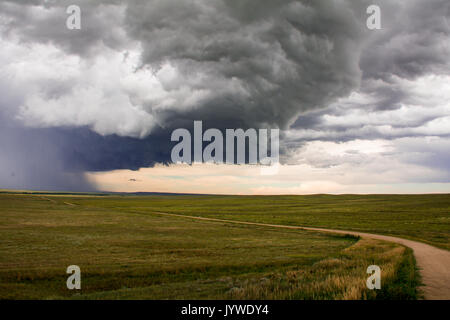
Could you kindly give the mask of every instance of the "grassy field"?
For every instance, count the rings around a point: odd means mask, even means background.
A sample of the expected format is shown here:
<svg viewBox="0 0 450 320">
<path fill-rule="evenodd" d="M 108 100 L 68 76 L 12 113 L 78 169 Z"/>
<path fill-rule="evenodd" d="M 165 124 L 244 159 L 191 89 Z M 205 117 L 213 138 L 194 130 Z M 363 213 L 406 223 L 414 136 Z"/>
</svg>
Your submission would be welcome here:
<svg viewBox="0 0 450 320">
<path fill-rule="evenodd" d="M 97 200 L 87 199 L 73 199 L 75 203 L 112 209 L 115 208 L 132 212 L 148 213 L 154 211 L 244 221 L 290 225 L 318 227 L 360 231 L 396 236 L 424 242 L 446 249 L 450 249 L 450 193 L 440 195 L 343 195 L 339 196 L 327 195 L 297 196 L 184 196 L 130 197 L 126 202 L 124 197 L 113 197 L 109 199 Z"/>
<path fill-rule="evenodd" d="M 344 228 L 369 231 L 382 230 L 382 225 L 390 225 L 389 229 L 381 233 L 404 235 L 445 246 L 444 239 L 448 239 L 448 213 L 438 208 L 449 204 L 449 196 L 437 196 L 427 202 L 435 204 L 428 217 L 424 205 L 401 207 L 415 201 L 398 198 L 371 198 L 318 196 L 314 197 L 262 197 L 162 196 L 139 197 L 123 196 L 25 195 L 4 193 L 0 195 L 0 299 L 186 299 L 416 299 L 418 280 L 414 259 L 410 250 L 391 243 L 314 232 L 201 221 L 151 214 L 156 211 L 209 216 L 248 221 Z M 369 291 L 365 286 L 367 265 L 378 264 L 382 270 L 383 290 Z M 74 292 L 66 288 L 66 267 L 74 264 L 80 266 L 82 273 L 82 291 Z M 408 213 L 407 207 L 417 211 Z M 390 214 L 388 208 L 397 208 Z M 401 220 L 409 216 L 411 220 Z"/>
</svg>

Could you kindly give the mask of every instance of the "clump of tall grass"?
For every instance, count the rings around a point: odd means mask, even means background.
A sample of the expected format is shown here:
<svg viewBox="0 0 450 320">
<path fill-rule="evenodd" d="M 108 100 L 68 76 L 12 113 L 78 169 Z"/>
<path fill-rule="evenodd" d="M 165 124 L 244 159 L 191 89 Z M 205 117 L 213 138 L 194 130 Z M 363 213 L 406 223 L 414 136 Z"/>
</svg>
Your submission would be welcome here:
<svg viewBox="0 0 450 320">
<path fill-rule="evenodd" d="M 417 299 L 417 287 L 418 283 L 414 260 L 411 250 L 397 244 L 376 240 L 362 239 L 354 245 L 343 250 L 339 256 L 319 261 L 311 266 L 296 270 L 289 270 L 283 273 L 278 272 L 266 275 L 263 279 L 247 279 L 233 283 L 234 287 L 228 292 L 228 299 L 281 299 L 348 300 L 371 299 Z M 366 286 L 366 281 L 369 276 L 366 272 L 368 265 L 378 265 L 381 269 L 382 290 L 369 290 Z"/>
</svg>

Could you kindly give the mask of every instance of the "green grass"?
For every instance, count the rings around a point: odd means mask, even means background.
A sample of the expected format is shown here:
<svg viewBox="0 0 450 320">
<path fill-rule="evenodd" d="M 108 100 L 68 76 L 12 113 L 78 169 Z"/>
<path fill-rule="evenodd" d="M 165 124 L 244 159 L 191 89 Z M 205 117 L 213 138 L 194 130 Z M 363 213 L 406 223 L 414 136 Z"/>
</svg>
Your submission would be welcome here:
<svg viewBox="0 0 450 320">
<path fill-rule="evenodd" d="M 156 215 L 151 211 L 159 211 L 274 223 L 295 224 L 304 213 L 291 209 L 300 203 L 314 207 L 312 201 L 306 197 L 223 197 L 169 196 L 135 197 L 113 196 L 100 197 L 57 195 L 25 195 L 4 193 L 0 195 L 0 299 L 224 299 L 261 298 L 266 299 L 417 299 L 417 280 L 414 261 L 410 250 L 395 244 L 371 240 L 359 240 L 354 237 L 304 231 L 201 221 Z M 370 291 L 365 288 L 366 268 L 373 263 L 379 265 L 383 271 L 383 291 Z M 73 264 L 80 266 L 82 273 L 82 290 L 78 292 L 66 290 L 66 267 Z"/>
<path fill-rule="evenodd" d="M 270 274 L 265 281 L 246 280 L 238 286 L 236 290 L 230 294 L 228 298 L 243 299 L 310 299 L 321 300 L 325 299 L 342 300 L 369 299 L 390 300 L 390 299 L 415 300 L 421 296 L 417 289 L 420 284 L 412 251 L 394 244 L 375 240 L 363 239 L 356 244 L 343 250 L 337 257 L 325 259 L 305 268 L 283 272 L 278 272 Z M 367 276 L 362 267 L 372 264 L 379 265 L 382 271 L 382 290 L 367 290 L 365 280 Z"/>
<path fill-rule="evenodd" d="M 411 248 L 406 248 L 401 260 L 393 275 L 392 281 L 389 281 L 382 286 L 382 290 L 370 298 L 382 300 L 387 300 L 393 297 L 398 300 L 414 300 L 419 298 L 423 298 L 423 296 L 417 289 L 421 284 L 421 278 L 418 270 L 416 266 L 416 262 Z M 374 292 L 369 292 L 369 298 Z"/>
<path fill-rule="evenodd" d="M 327 195 L 297 196 L 165 196 L 143 197 L 114 197 L 101 199 L 73 198 L 74 203 L 96 207 L 117 208 L 131 212 L 149 213 L 154 211 L 244 221 L 290 225 L 318 227 L 360 231 L 397 236 L 427 243 L 446 249 L 450 249 L 450 194 L 437 194 L 435 195 L 343 195 L 339 196 Z"/>
</svg>

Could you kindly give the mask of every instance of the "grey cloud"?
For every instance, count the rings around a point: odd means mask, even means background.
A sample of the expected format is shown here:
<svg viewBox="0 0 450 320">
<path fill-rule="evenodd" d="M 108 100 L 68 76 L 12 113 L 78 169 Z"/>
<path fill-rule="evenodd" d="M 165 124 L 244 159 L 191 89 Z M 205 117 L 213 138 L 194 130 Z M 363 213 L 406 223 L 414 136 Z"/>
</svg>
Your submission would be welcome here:
<svg viewBox="0 0 450 320">
<path fill-rule="evenodd" d="M 59 1 L 30 0 L 26 1 L 18 0 L 8 0 L 0 2 L 0 15 L 6 17 L 0 25 L 5 36 L 19 37 L 22 42 L 50 43 L 59 46 L 69 54 L 75 54 L 86 57 L 101 53 L 101 45 L 117 50 L 125 50 L 127 46 L 127 39 L 125 33 L 121 27 L 121 21 L 123 17 L 124 8 L 119 5 L 124 1 L 118 0 L 104 0 L 100 1 L 78 0 L 63 0 Z M 79 5 L 82 9 L 82 29 L 75 32 L 66 28 L 66 20 L 68 16 L 66 9 L 71 5 Z"/>
<path fill-rule="evenodd" d="M 336 1 L 331 4 L 327 1 L 280 1 L 275 4 L 258 1 L 200 1 L 187 4 L 176 1 L 131 1 L 127 9 L 127 31 L 130 36 L 140 41 L 144 47 L 142 63 L 155 68 L 165 63 L 172 63 L 181 73 L 180 86 L 186 86 L 192 91 L 212 92 L 207 99 L 195 107 L 201 113 L 215 112 L 233 121 L 249 126 L 271 125 L 285 127 L 302 111 L 325 106 L 336 98 L 345 95 L 358 86 L 360 74 L 358 63 L 359 40 L 361 36 L 361 22 L 354 18 L 348 1 Z M 195 81 L 196 76 L 200 76 L 204 81 Z"/>
<path fill-rule="evenodd" d="M 29 118 L 22 114 L 28 126 L 53 127 L 37 129 L 15 127 L 2 132 L 12 137 L 9 142 L 4 139 L 0 142 L 8 146 L 11 156 L 1 164 L 6 168 L 14 168 L 12 158 L 33 158 L 18 149 L 28 147 L 15 137 L 46 137 L 52 159 L 49 163 L 61 172 L 81 172 L 88 170 L 136 169 L 159 162 L 168 163 L 171 146 L 169 136 L 172 128 L 191 127 L 193 120 L 203 120 L 205 127 L 227 128 L 276 127 L 305 131 L 293 139 L 288 134 L 281 147 L 286 163 L 291 151 L 312 140 L 347 141 L 354 139 L 387 139 L 432 134 L 445 137 L 446 133 L 421 128 L 448 115 L 448 110 L 441 113 L 426 112 L 398 121 L 383 118 L 383 112 L 397 110 L 403 107 L 432 107 L 404 83 L 428 74 L 449 74 L 449 2 L 444 0 L 378 1 L 323 0 L 283 1 L 258 0 L 238 1 L 213 0 L 195 1 L 163 0 L 97 1 L 79 0 L 47 1 L 0 1 L 0 30 L 4 39 L 18 39 L 22 43 L 52 44 L 70 56 L 78 56 L 86 71 L 94 68 L 95 58 L 104 56 L 106 50 L 125 52 L 139 43 L 143 51 L 135 74 L 156 74 L 169 64 L 176 70 L 175 76 L 166 80 L 161 76 L 158 91 L 143 84 L 139 94 L 118 86 L 105 86 L 105 80 L 90 83 L 105 95 L 114 91 L 121 101 L 131 102 L 115 113 L 108 110 L 90 115 L 86 121 L 67 121 L 67 115 L 59 109 L 61 118 L 43 122 L 41 113 L 35 113 Z M 43 77 L 31 83 L 47 102 L 72 94 L 74 86 L 80 82 L 77 77 L 65 79 Z M 15 119 L 19 108 L 27 99 L 27 91 L 18 91 L 5 96 L 1 104 L 4 117 Z M 79 33 L 65 29 L 65 9 L 70 3 L 82 6 L 83 28 Z M 374 2 L 382 7 L 383 31 L 370 31 L 365 28 L 366 7 Z M 355 112 L 377 115 L 372 119 L 353 119 Z M 82 119 L 86 115 L 68 110 L 79 106 L 67 106 L 67 114 Z M 356 92 L 369 100 L 360 102 L 348 96 Z M 91 188 L 78 176 L 73 184 L 85 188 Z M 51 175 L 50 167 L 41 166 L 39 170 L 47 177 Z M 123 110 L 132 116 L 124 129 Z M 56 173 L 54 183 L 50 181 L 46 185 L 60 185 L 60 175 Z M 28 175 L 30 184 L 45 178 Z M 138 121 L 145 112 L 152 121 Z M 0 90 L 7 92 L 9 85 L 0 83 Z M 31 162 L 23 160 L 23 167 L 32 168 Z M 392 131 L 379 129 L 384 125 L 392 126 Z M 111 78 L 111 82 L 122 82 L 123 78 Z M 155 123 L 152 131 L 142 127 Z M 348 155 L 345 161 L 352 161 L 356 156 Z M 130 82 L 135 88 L 140 77 Z M 334 124 L 328 121 L 330 117 L 338 119 Z M 143 132 L 149 135 L 135 140 Z M 99 70 L 89 76 L 95 79 Z M 430 165 L 439 165 L 427 158 Z M 98 111 L 99 105 L 88 109 Z M 115 103 L 111 98 L 106 104 Z M 97 115 L 103 119 L 95 121 Z"/>
<path fill-rule="evenodd" d="M 291 128 L 302 132 L 290 144 L 295 145 L 302 141 L 321 140 L 341 142 L 357 139 L 395 139 L 407 137 L 425 137 L 429 135 L 447 137 L 450 133 L 435 125 L 449 116 L 447 87 L 440 93 L 431 93 L 437 82 L 424 88 L 412 85 L 419 79 L 431 75 L 450 75 L 450 5 L 448 1 L 439 0 L 423 1 L 380 1 L 373 2 L 381 6 L 382 30 L 368 31 L 360 58 L 360 67 L 363 74 L 360 87 L 355 92 L 365 97 L 364 101 L 350 97 L 331 104 L 325 109 L 302 114 Z M 405 111 L 403 119 L 401 110 Z M 325 121 L 331 118 L 336 121 Z M 440 111 L 435 107 L 441 106 Z M 435 95 L 441 95 L 440 99 Z"/>
<path fill-rule="evenodd" d="M 59 148 L 54 142 L 57 137 L 52 129 L 41 130 L 37 129 L 26 129 L 16 127 L 9 122 L 5 123 L 0 114 L 0 145 L 2 150 L 0 156 L 0 179 L 2 188 L 42 190 L 90 191 L 95 190 L 95 186 L 85 179 L 83 171 L 75 170 L 69 170 L 63 160 L 63 150 Z"/>
<path fill-rule="evenodd" d="M 363 52 L 361 59 L 361 68 L 364 73 L 364 77 L 389 80 L 393 75 L 404 78 L 413 78 L 427 73 L 444 74 L 449 74 L 450 68 L 450 62 L 448 58 L 450 54 L 450 47 L 448 41 L 450 34 L 450 26 L 448 22 L 450 18 L 450 3 L 446 0 L 413 0 L 411 1 L 379 1 L 382 11 L 383 30 L 373 36 Z"/>
</svg>

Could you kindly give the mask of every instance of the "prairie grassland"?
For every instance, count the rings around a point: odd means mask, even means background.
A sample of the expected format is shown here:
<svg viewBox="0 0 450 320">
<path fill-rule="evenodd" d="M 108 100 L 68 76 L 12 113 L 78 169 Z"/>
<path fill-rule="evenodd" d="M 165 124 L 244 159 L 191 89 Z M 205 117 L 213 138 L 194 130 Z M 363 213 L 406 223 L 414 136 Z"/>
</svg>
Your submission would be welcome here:
<svg viewBox="0 0 450 320">
<path fill-rule="evenodd" d="M 355 244 L 345 249 L 336 257 L 321 260 L 306 268 L 288 271 L 284 273 L 273 273 L 258 282 L 253 279 L 239 283 L 234 290 L 229 291 L 229 298 L 238 299 L 308 299 L 321 300 L 325 299 L 340 300 L 377 299 L 415 299 L 419 296 L 416 289 L 419 284 L 419 279 L 414 268 L 414 260 L 411 250 L 394 244 L 375 240 L 362 239 Z M 362 275 L 361 266 L 367 265 L 371 261 L 382 269 L 382 291 L 371 291 L 367 289 L 365 281 L 367 275 Z"/>
<path fill-rule="evenodd" d="M 155 211 L 223 219 L 275 224 L 305 226 L 358 231 L 401 237 L 426 243 L 449 250 L 450 246 L 450 194 L 431 194 L 429 195 L 316 195 L 308 196 L 161 196 L 139 197 L 115 197 L 99 199 L 74 199 L 75 203 L 92 206 L 100 206 L 106 208 L 120 208 L 131 212 L 148 213 Z"/>
<path fill-rule="evenodd" d="M 165 197 L 74 197 L 66 196 L 1 194 L 0 202 L 0 299 L 220 299 L 224 298 L 245 299 L 412 299 L 417 298 L 417 276 L 411 252 L 403 247 L 380 241 L 359 240 L 355 237 L 296 230 L 226 224 L 155 215 L 146 210 L 151 204 L 158 208 L 171 202 Z M 365 288 L 366 268 L 373 263 L 382 268 L 382 291 L 372 291 Z M 82 291 L 74 292 L 66 288 L 66 267 L 74 264 L 80 266 L 82 273 Z M 198 199 L 174 197 L 174 201 L 180 205 L 180 212 L 189 203 L 194 204 L 207 198 Z M 233 199 L 228 199 L 228 205 L 233 207 Z"/>
</svg>

